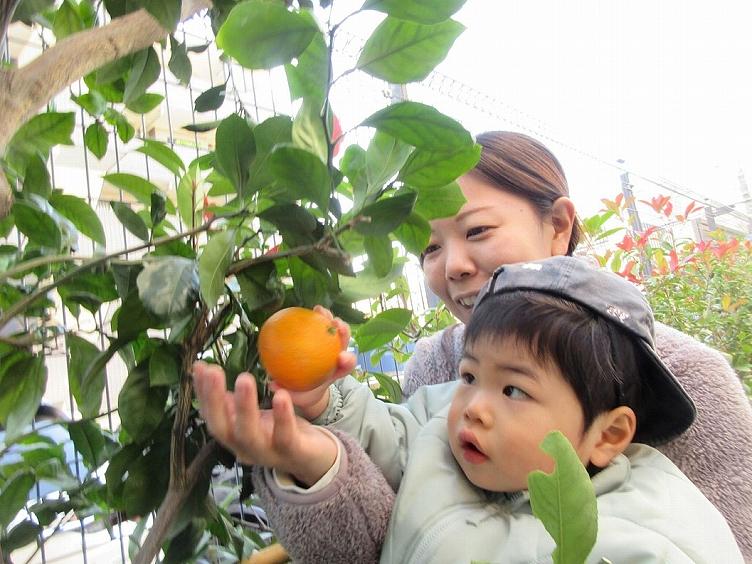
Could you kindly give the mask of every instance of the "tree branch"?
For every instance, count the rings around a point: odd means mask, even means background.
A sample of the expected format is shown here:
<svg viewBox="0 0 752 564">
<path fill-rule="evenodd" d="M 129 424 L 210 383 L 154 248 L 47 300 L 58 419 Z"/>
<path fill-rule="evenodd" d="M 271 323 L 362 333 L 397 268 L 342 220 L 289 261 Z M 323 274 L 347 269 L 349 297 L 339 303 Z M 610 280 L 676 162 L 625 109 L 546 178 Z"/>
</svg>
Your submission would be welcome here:
<svg viewBox="0 0 752 564">
<path fill-rule="evenodd" d="M 191 463 L 186 473 L 184 485 L 180 485 L 171 481 L 168 491 L 158 511 L 153 524 L 141 548 L 133 560 L 133 564 L 149 564 L 154 561 L 160 550 L 163 542 L 183 504 L 197 484 L 203 473 L 210 469 L 215 460 L 217 445 L 216 441 L 212 440 L 203 446 Z"/>
<path fill-rule="evenodd" d="M 0 113 L 3 117 L 0 127 L 0 155 L 4 154 L 7 144 L 18 129 L 60 91 L 87 74 L 119 58 L 146 48 L 167 36 L 168 32 L 144 8 L 114 19 L 107 25 L 78 32 L 61 40 L 23 68 L 6 70 L 0 70 Z M 0 220 L 7 215 L 12 204 L 12 193 L 4 174 L 0 174 Z M 181 22 L 202 10 L 211 7 L 211 0 L 184 0 L 181 14 Z"/>
</svg>

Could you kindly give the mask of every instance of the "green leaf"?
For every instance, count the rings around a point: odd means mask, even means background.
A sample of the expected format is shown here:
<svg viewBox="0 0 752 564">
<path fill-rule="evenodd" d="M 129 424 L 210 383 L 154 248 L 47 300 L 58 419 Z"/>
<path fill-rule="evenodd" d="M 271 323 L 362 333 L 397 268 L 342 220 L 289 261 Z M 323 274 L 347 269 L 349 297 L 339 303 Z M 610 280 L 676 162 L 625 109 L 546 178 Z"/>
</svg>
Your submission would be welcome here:
<svg viewBox="0 0 752 564">
<path fill-rule="evenodd" d="M 386 344 L 392 341 L 407 326 L 411 319 L 413 313 L 409 310 L 396 308 L 384 311 L 360 326 L 355 333 L 355 338 L 359 352 L 364 352 Z"/>
<path fill-rule="evenodd" d="M 91 470 L 97 469 L 107 461 L 113 455 L 116 448 L 116 443 L 104 435 L 100 427 L 92 421 L 84 420 L 68 423 L 68 431 L 78 453 L 80 453 L 87 467 Z"/>
<path fill-rule="evenodd" d="M 46 157 L 51 147 L 55 145 L 74 145 L 71 136 L 75 127 L 75 114 L 71 112 L 62 113 L 54 112 L 47 112 L 35 116 L 23 125 L 13 136 L 8 146 L 9 155 L 17 154 L 25 156 L 34 154 L 38 152 Z"/>
<path fill-rule="evenodd" d="M 346 149 L 340 163 L 341 172 L 346 176 L 353 188 L 354 196 L 354 207 L 361 207 L 365 202 L 368 184 L 366 172 L 366 165 L 367 151 L 358 145 L 351 145 Z"/>
<path fill-rule="evenodd" d="M 87 127 L 84 137 L 85 145 L 93 155 L 100 159 L 106 154 L 108 145 L 108 133 L 104 126 L 98 122 L 96 122 Z"/>
<path fill-rule="evenodd" d="M 180 176 L 185 169 L 182 159 L 169 147 L 165 144 L 159 141 L 148 139 L 144 139 L 142 147 L 137 148 L 136 151 L 143 153 L 161 164 L 176 176 Z"/>
<path fill-rule="evenodd" d="M 19 472 L 13 476 L 3 484 L 0 490 L 0 525 L 4 531 L 17 514 L 24 506 L 28 498 L 29 491 L 31 490 L 35 483 L 34 475 L 30 472 Z"/>
<path fill-rule="evenodd" d="M 292 195 L 293 200 L 305 198 L 313 202 L 322 210 L 327 210 L 330 196 L 331 182 L 326 165 L 315 155 L 303 149 L 287 145 L 289 146 L 279 146 L 272 152 L 269 163 L 271 172 L 281 186 L 285 187 Z"/>
<path fill-rule="evenodd" d="M 32 25 L 32 17 L 47 11 L 55 5 L 54 0 L 21 0 L 18 4 L 11 21 L 22 21 L 28 25 Z"/>
<path fill-rule="evenodd" d="M 448 184 L 475 167 L 480 158 L 481 146 L 476 144 L 467 147 L 463 147 L 450 151 L 433 151 L 422 149 L 416 149 L 409 158 L 400 172 L 399 179 L 411 187 L 420 188 L 431 188 Z"/>
<path fill-rule="evenodd" d="M 444 59 L 455 40 L 466 29 L 463 25 L 453 20 L 447 20 L 437 24 L 428 25 L 387 17 L 376 29 L 367 41 L 357 63 L 357 67 L 371 75 L 392 83 L 401 84 L 425 79 L 440 61 Z"/>
<path fill-rule="evenodd" d="M 222 84 L 208 89 L 197 97 L 194 103 L 194 108 L 196 112 L 205 112 L 219 109 L 224 103 L 226 92 L 226 84 Z"/>
<path fill-rule="evenodd" d="M 249 185 L 250 191 L 254 192 L 271 184 L 274 178 L 269 168 L 269 159 L 274 145 L 292 142 L 292 121 L 288 116 L 280 115 L 268 119 L 257 125 L 253 130 L 256 146 L 256 155 L 251 164 Z"/>
<path fill-rule="evenodd" d="M 393 283 L 400 278 L 405 259 L 399 258 L 394 260 L 392 270 L 386 277 L 380 277 L 375 274 L 372 268 L 368 266 L 355 277 L 351 278 L 347 277 L 340 278 L 339 282 L 341 287 L 342 295 L 342 299 L 350 304 L 358 301 L 375 297 L 382 293 L 389 291 Z"/>
<path fill-rule="evenodd" d="M 405 163 L 413 149 L 413 147 L 384 133 L 377 131 L 370 143 L 366 155 L 366 174 L 368 186 L 367 193 L 372 194 L 381 189 L 386 182 L 393 178 Z"/>
<path fill-rule="evenodd" d="M 444 21 L 459 10 L 466 0 L 366 0 L 362 8 L 383 12 L 395 18 L 426 24 L 435 24 Z"/>
<path fill-rule="evenodd" d="M 128 231 L 143 241 L 149 241 L 149 231 L 147 226 L 143 219 L 126 204 L 119 202 L 109 202 L 117 218 Z"/>
<path fill-rule="evenodd" d="M 210 131 L 217 128 L 221 121 L 222 120 L 217 120 L 213 121 L 195 124 L 190 124 L 183 126 L 183 129 L 186 129 L 187 131 L 201 133 Z"/>
<path fill-rule="evenodd" d="M 474 144 L 470 133 L 457 122 L 430 106 L 416 102 L 397 102 L 375 113 L 365 120 L 361 125 L 370 126 L 393 136 L 420 149 L 440 151 L 454 150 Z"/>
<path fill-rule="evenodd" d="M 364 246 L 369 258 L 369 262 L 373 267 L 374 271 L 378 277 L 384 277 L 389 273 L 392 267 L 394 256 L 391 240 L 388 236 L 378 236 L 378 237 L 364 236 Z"/>
<path fill-rule="evenodd" d="M 105 112 L 104 117 L 107 122 L 115 127 L 119 138 L 125 143 L 127 143 L 135 136 L 135 130 L 126 117 L 112 108 L 108 108 Z"/>
<path fill-rule="evenodd" d="M 205 247 L 199 259 L 199 275 L 201 295 L 209 308 L 213 308 L 223 292 L 227 268 L 229 267 L 234 251 L 235 230 L 229 230 L 218 233 L 211 238 Z"/>
<path fill-rule="evenodd" d="M 58 41 L 66 37 L 84 29 L 84 23 L 79 14 L 70 0 L 64 0 L 55 15 L 53 23 L 53 32 Z"/>
<path fill-rule="evenodd" d="M 163 344 L 151 354 L 149 361 L 149 380 L 151 386 L 169 386 L 177 384 L 180 380 L 180 352 L 178 348 L 172 345 Z"/>
<path fill-rule="evenodd" d="M 149 373 L 147 365 L 139 365 L 131 371 L 119 395 L 118 404 L 122 425 L 131 437 L 138 443 L 146 442 L 159 425 L 164 415 L 164 408 L 167 397 L 167 387 L 150 387 Z"/>
<path fill-rule="evenodd" d="M 293 58 L 301 55 L 319 30 L 313 16 L 307 11 L 293 12 L 287 10 L 284 4 L 267 2 L 260 0 L 252 0 L 235 5 L 217 34 L 217 45 L 244 67 L 252 69 L 269 69 L 282 64 L 289 63 Z"/>
<path fill-rule="evenodd" d="M 11 442 L 27 431 L 38 408 L 46 386 L 47 374 L 44 357 L 37 355 L 23 358 L 14 364 L 12 373 L 6 372 L 0 384 L 0 424 L 4 425 L 6 433 L 5 440 L 6 444 Z"/>
<path fill-rule="evenodd" d="M 218 171 L 232 182 L 236 189 L 238 195 L 242 197 L 245 193 L 250 174 L 250 164 L 255 155 L 256 149 L 253 133 L 246 120 L 236 114 L 232 114 L 221 122 L 216 132 L 215 165 Z"/>
<path fill-rule="evenodd" d="M 90 418 L 99 414 L 106 379 L 103 365 L 95 370 L 86 370 L 94 365 L 101 352 L 96 346 L 87 340 L 74 334 L 67 333 L 66 340 L 68 354 L 67 362 L 69 386 L 76 401 L 77 406 L 83 417 Z"/>
<path fill-rule="evenodd" d="M 159 78 L 161 67 L 158 56 L 153 46 L 135 53 L 125 86 L 123 101 L 126 105 L 142 96 L 146 92 L 147 88 Z"/>
<path fill-rule="evenodd" d="M 543 451 L 552 456 L 556 464 L 554 472 L 547 474 L 539 470 L 531 472 L 528 476 L 528 486 L 533 514 L 541 520 L 558 547 L 553 551 L 553 561 L 557 564 L 579 564 L 586 560 L 595 543 L 597 535 L 597 503 L 592 481 L 571 444 L 561 432 L 553 431 L 546 436 L 540 446 Z"/>
<path fill-rule="evenodd" d="M 180 180 L 176 190 L 177 205 L 180 217 L 187 228 L 192 228 L 200 224 L 200 217 L 198 211 L 198 203 L 199 197 L 197 193 L 201 184 L 200 172 L 198 164 L 191 165 Z"/>
<path fill-rule="evenodd" d="M 149 93 L 147 92 L 138 98 L 128 103 L 126 107 L 133 112 L 140 114 L 145 114 L 153 110 L 161 104 L 164 99 L 164 95 L 153 93 Z"/>
<path fill-rule="evenodd" d="M 57 249 L 61 248 L 62 236 L 61 229 L 58 223 L 46 210 L 42 209 L 32 201 L 18 199 L 13 204 L 12 211 L 17 229 L 32 241 L 42 246 Z"/>
<path fill-rule="evenodd" d="M 79 274 L 58 287 L 58 291 L 64 304 L 71 309 L 71 304 L 78 304 L 83 306 L 93 314 L 98 310 L 102 303 L 115 300 L 119 297 L 117 291 L 114 278 L 111 272 L 108 270 L 100 273 L 88 272 Z"/>
<path fill-rule="evenodd" d="M 94 118 L 101 116 L 107 110 L 107 101 L 101 93 L 96 90 L 90 90 L 90 91 L 79 96 L 71 95 L 71 100 L 73 101 L 81 107 Z"/>
<path fill-rule="evenodd" d="M 181 7 L 182 3 L 181 0 L 143 0 L 139 3 L 156 19 L 165 30 L 172 32 L 174 31 L 180 18 Z"/>
<path fill-rule="evenodd" d="M 117 188 L 132 195 L 137 201 L 146 206 L 151 205 L 151 193 L 155 191 L 160 192 L 158 187 L 146 179 L 136 175 L 125 173 L 114 173 L 102 176 L 102 178 Z"/>
<path fill-rule="evenodd" d="M 322 33 L 317 32 L 306 49 L 297 59 L 297 63 L 290 63 L 285 65 L 285 69 L 292 101 L 302 98 L 309 99 L 314 107 L 323 107 L 326 89 L 328 84 L 329 58 L 327 47 Z"/>
<path fill-rule="evenodd" d="M 194 307 L 198 297 L 199 283 L 197 267 L 195 261 L 180 257 L 166 257 L 152 258 L 145 260 L 144 268 L 137 277 L 137 283 L 139 296 L 144 306 L 158 317 L 173 320 L 180 318 Z"/>
<path fill-rule="evenodd" d="M 316 219 L 310 212 L 295 204 L 279 204 L 265 210 L 258 214 L 261 219 L 269 222 L 276 226 L 289 246 L 295 246 L 315 242 L 315 233 L 319 225 Z"/>
<path fill-rule="evenodd" d="M 319 157 L 322 162 L 326 164 L 328 157 L 328 142 L 322 119 L 320 115 L 320 109 L 305 99 L 293 122 L 292 129 L 292 141 L 294 145 L 311 153 Z"/>
<path fill-rule="evenodd" d="M 152 192 L 151 196 L 150 217 L 152 229 L 152 235 L 153 235 L 158 226 L 166 218 L 166 197 L 160 192 Z"/>
<path fill-rule="evenodd" d="M 249 349 L 249 340 L 247 335 L 242 331 L 238 331 L 234 334 L 234 338 L 230 352 L 227 357 L 225 365 L 226 383 L 228 390 L 233 390 L 235 381 L 237 377 L 240 373 L 249 369 L 247 360 Z"/>
<path fill-rule="evenodd" d="M 377 395 L 383 395 L 387 401 L 398 404 L 402 402 L 402 390 L 397 379 L 385 374 L 378 372 L 373 372 L 369 371 L 368 374 L 375 377 L 379 384 L 379 389 Z"/>
<path fill-rule="evenodd" d="M 183 86 L 187 86 L 190 81 L 192 73 L 192 64 L 187 54 L 185 44 L 178 42 L 171 34 L 170 39 L 170 58 L 168 63 L 168 67 L 175 77 Z"/>
<path fill-rule="evenodd" d="M 160 445 L 160 448 L 152 448 L 146 455 L 136 458 L 128 467 L 128 474 L 123 489 L 123 499 L 126 513 L 129 518 L 140 516 L 144 517 L 159 506 L 166 492 L 169 478 L 169 472 L 155 472 L 155 468 L 163 468 L 169 465 L 169 450 Z"/>
<path fill-rule="evenodd" d="M 370 218 L 370 222 L 359 222 L 355 224 L 355 230 L 364 235 L 385 235 L 389 233 L 399 226 L 411 213 L 416 200 L 417 195 L 413 192 L 408 191 L 388 198 L 383 198 L 374 203 L 367 206 L 360 211 L 360 215 Z"/>
<path fill-rule="evenodd" d="M 413 211 L 403 223 L 394 230 L 393 234 L 403 245 L 408 252 L 418 256 L 426 249 L 430 240 L 431 230 L 430 223 L 425 219 Z"/>
<path fill-rule="evenodd" d="M 273 263 L 263 263 L 253 266 L 238 273 L 237 278 L 241 291 L 243 301 L 251 312 L 274 304 L 281 304 L 284 297 L 284 287 L 277 274 L 276 268 Z"/>
<path fill-rule="evenodd" d="M 10 530 L 2 543 L 2 547 L 3 551 L 9 554 L 15 550 L 30 544 L 35 541 L 37 537 L 41 534 L 44 529 L 42 525 L 33 522 L 29 520 L 24 520 Z"/>
<path fill-rule="evenodd" d="M 466 200 L 459 186 L 456 182 L 452 182 L 444 186 L 417 190 L 418 196 L 415 206 L 415 211 L 427 220 L 431 220 L 455 215 L 466 202 Z"/>
<path fill-rule="evenodd" d="M 50 177 L 45 160 L 38 154 L 28 156 L 23 183 L 23 192 L 36 194 L 45 199 L 50 196 L 52 189 Z"/>
</svg>

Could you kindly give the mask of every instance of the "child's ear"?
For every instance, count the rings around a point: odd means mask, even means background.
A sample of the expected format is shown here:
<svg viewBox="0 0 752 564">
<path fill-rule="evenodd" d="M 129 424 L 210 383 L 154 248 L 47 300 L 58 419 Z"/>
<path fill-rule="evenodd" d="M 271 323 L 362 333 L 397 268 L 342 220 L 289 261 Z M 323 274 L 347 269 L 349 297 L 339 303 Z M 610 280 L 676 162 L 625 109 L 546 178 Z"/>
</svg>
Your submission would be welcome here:
<svg viewBox="0 0 752 564">
<path fill-rule="evenodd" d="M 597 433 L 596 442 L 590 456 L 590 462 L 594 465 L 601 468 L 606 467 L 614 457 L 623 452 L 632 441 L 636 430 L 636 416 L 632 409 L 626 406 L 620 406 L 599 416 L 594 423 Z"/>
</svg>

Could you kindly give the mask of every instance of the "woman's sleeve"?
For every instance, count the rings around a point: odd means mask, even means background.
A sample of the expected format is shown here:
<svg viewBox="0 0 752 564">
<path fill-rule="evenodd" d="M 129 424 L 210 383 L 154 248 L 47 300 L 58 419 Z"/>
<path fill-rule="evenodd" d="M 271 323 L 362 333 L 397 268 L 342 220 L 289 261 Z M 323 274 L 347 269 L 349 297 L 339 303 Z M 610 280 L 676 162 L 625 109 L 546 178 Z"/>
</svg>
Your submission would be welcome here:
<svg viewBox="0 0 752 564">
<path fill-rule="evenodd" d="M 733 532 L 745 558 L 752 563 L 752 408 L 738 377 L 723 355 L 680 332 L 658 323 L 656 329 L 656 344 L 659 355 L 685 389 L 696 405 L 697 417 L 691 428 L 678 438 L 658 448 L 680 468 L 724 516 Z"/>
<path fill-rule="evenodd" d="M 336 564 L 369 563 L 378 562 L 396 495 L 379 470 L 371 461 L 357 442 L 345 433 L 334 431 L 344 447 L 338 473 L 327 486 L 313 494 L 302 494 L 283 490 L 278 487 L 270 470 L 258 466 L 253 469 L 253 482 L 277 536 L 293 561 L 309 564 L 326 563 Z"/>
</svg>

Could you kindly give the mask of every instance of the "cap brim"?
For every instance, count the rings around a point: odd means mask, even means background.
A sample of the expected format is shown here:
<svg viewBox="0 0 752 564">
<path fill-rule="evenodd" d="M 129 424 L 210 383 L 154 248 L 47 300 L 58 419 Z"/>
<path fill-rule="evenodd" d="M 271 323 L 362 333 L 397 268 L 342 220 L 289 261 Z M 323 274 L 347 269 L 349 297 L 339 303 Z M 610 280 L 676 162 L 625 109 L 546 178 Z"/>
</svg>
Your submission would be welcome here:
<svg viewBox="0 0 752 564">
<path fill-rule="evenodd" d="M 633 441 L 651 444 L 659 444 L 664 443 L 684 433 L 692 424 L 696 416 L 696 408 L 692 400 L 672 373 L 665 365 L 650 346 L 643 339 L 637 338 L 638 344 L 644 353 L 648 364 L 654 373 L 642 375 L 644 401 L 641 412 L 638 416 L 637 431 Z"/>
</svg>

